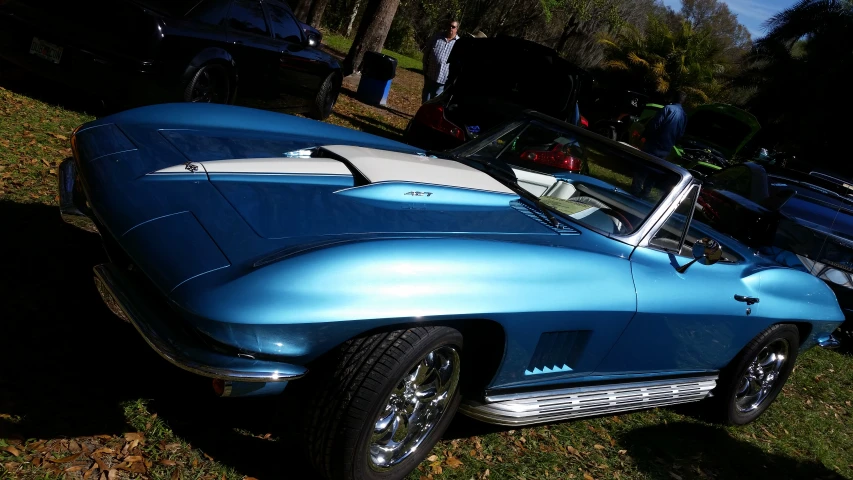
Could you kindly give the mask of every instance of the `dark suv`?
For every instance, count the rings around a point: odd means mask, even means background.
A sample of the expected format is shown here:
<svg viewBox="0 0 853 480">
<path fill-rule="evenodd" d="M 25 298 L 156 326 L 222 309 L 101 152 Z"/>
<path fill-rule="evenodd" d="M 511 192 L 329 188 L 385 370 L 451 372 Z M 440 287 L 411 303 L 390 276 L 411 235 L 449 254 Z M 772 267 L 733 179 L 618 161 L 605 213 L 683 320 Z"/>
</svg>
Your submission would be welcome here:
<svg viewBox="0 0 853 480">
<path fill-rule="evenodd" d="M 197 102 L 234 103 L 236 97 L 288 111 L 305 112 L 316 118 L 324 118 L 329 115 L 338 95 L 342 78 L 338 61 L 315 46 L 319 43 L 316 31 L 296 20 L 287 4 L 273 0 L 8 0 L 0 3 L 0 57 L 44 77 L 65 83 L 127 106 L 178 101 Z"/>
</svg>

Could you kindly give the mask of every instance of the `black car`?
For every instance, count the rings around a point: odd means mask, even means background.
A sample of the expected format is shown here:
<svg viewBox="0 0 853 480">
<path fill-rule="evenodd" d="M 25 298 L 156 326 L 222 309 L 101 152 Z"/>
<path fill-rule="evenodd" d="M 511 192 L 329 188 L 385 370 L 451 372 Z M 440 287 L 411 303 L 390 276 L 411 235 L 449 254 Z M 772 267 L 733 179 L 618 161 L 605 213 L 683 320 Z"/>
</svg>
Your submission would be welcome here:
<svg viewBox="0 0 853 480">
<path fill-rule="evenodd" d="M 457 147 L 491 128 L 517 116 L 526 109 L 535 110 L 560 120 L 568 120 L 575 114 L 578 94 L 582 83 L 589 76 L 586 72 L 563 58 L 554 50 L 531 41 L 509 36 L 500 35 L 492 38 L 460 38 L 455 44 L 448 59 L 449 73 L 445 89 L 442 94 L 422 105 L 406 129 L 404 140 L 411 145 L 430 150 L 446 150 Z"/>
<path fill-rule="evenodd" d="M 285 111 L 306 112 L 317 119 L 329 116 L 339 93 L 342 78 L 337 60 L 318 48 L 317 31 L 295 19 L 288 5 L 276 0 L 8 0 L 0 3 L 0 57 L 44 77 L 59 81 L 127 106 L 180 101 L 226 103 L 259 101 Z"/>
<path fill-rule="evenodd" d="M 771 257 L 778 262 L 811 274 L 825 281 L 835 293 L 847 320 L 839 328 L 839 338 L 847 350 L 853 349 L 853 192 L 844 187 L 811 175 L 784 168 L 748 162 L 728 167 L 706 177 L 698 200 L 694 218 L 709 225 L 717 231 L 735 238 L 754 248 L 756 254 Z"/>
</svg>

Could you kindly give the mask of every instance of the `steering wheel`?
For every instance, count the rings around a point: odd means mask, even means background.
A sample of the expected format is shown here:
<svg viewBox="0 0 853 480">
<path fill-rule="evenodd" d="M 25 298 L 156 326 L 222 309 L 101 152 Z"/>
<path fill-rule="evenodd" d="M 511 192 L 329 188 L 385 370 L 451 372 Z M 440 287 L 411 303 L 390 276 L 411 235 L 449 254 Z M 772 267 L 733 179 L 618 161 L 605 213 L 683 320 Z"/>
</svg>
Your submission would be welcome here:
<svg viewBox="0 0 853 480">
<path fill-rule="evenodd" d="M 571 197 L 570 200 L 576 202 L 591 205 L 597 208 L 606 214 L 618 220 L 623 226 L 627 226 L 629 231 L 633 231 L 634 228 L 630 222 L 622 213 L 615 210 L 599 200 L 589 196 L 582 195 L 575 197 Z M 624 228 L 619 228 L 620 233 Z"/>
</svg>

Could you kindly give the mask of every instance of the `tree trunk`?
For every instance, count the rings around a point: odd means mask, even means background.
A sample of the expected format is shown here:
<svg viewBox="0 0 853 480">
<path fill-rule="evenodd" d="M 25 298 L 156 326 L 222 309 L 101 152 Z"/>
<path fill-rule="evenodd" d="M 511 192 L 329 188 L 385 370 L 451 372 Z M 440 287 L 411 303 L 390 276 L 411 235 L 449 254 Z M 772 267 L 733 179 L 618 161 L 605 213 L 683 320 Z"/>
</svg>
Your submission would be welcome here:
<svg viewBox="0 0 853 480">
<path fill-rule="evenodd" d="M 353 24 L 355 19 L 356 19 L 361 2 L 361 0 L 356 0 L 346 30 L 345 36 L 348 38 L 351 36 Z"/>
<path fill-rule="evenodd" d="M 566 23 L 558 41 L 554 49 L 557 53 L 562 55 L 564 49 L 569 39 L 577 29 L 578 23 L 572 15 Z"/>
<path fill-rule="evenodd" d="M 380 52 L 383 46 L 397 10 L 400 0 L 369 0 L 352 45 L 343 63 L 343 74 L 346 76 L 360 70 L 361 65 L 365 52 L 370 51 Z"/>
<path fill-rule="evenodd" d="M 293 11 L 295 17 L 301 21 L 306 22 L 312 6 L 314 0 L 298 0 L 298 3 Z"/>
<path fill-rule="evenodd" d="M 306 23 L 315 27 L 316 28 L 320 27 L 323 15 L 330 0 L 314 0 L 310 13 L 308 16 L 308 20 Z"/>
</svg>

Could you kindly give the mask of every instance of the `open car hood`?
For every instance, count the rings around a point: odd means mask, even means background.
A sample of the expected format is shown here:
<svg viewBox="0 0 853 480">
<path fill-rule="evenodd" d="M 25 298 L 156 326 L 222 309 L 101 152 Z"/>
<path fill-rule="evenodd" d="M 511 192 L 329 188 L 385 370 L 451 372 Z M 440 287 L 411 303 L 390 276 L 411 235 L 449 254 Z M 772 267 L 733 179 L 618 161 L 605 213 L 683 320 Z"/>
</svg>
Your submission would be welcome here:
<svg viewBox="0 0 853 480">
<path fill-rule="evenodd" d="M 715 103 L 700 106 L 690 113 L 684 138 L 680 141 L 681 147 L 700 148 L 707 148 L 718 151 L 726 160 L 730 160 L 761 129 L 760 124 L 752 114 L 730 105 Z"/>
<path fill-rule="evenodd" d="M 519 38 L 499 35 L 493 38 L 462 38 L 457 41 L 448 60 L 450 67 L 448 82 L 455 101 L 465 102 L 465 98 L 478 98 L 470 103 L 482 103 L 482 99 L 493 99 L 499 102 L 514 105 L 522 109 L 532 109 L 563 120 L 573 113 L 579 90 L 588 73 L 560 56 L 555 50 L 533 42 Z"/>
</svg>

